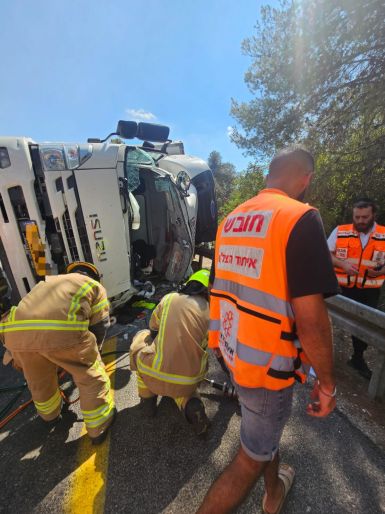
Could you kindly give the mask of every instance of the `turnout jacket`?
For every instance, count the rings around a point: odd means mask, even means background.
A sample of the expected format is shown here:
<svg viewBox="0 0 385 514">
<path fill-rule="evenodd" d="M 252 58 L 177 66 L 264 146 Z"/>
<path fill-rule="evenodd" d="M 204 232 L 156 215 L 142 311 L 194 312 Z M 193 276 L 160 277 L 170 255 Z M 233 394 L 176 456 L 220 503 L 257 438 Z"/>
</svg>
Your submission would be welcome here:
<svg viewBox="0 0 385 514">
<path fill-rule="evenodd" d="M 50 276 L 46 277 L 46 281 L 41 281 L 19 302 L 18 306 L 12 307 L 4 322 L 0 323 L 0 333 L 7 349 L 11 351 L 35 351 L 48 352 L 68 348 L 95 338 L 95 335 L 87 329 L 109 316 L 109 305 L 105 288 L 98 282 L 82 274 L 76 273 L 71 273 L 64 275 Z"/>
<path fill-rule="evenodd" d="M 381 275 L 377 277 L 368 277 L 368 270 L 385 265 L 385 227 L 377 224 L 374 230 L 370 234 L 368 242 L 363 248 L 359 234 L 354 228 L 354 224 L 338 225 L 335 254 L 338 259 L 347 260 L 358 266 L 359 270 L 358 275 L 352 276 L 348 276 L 342 268 L 334 267 L 339 285 L 345 287 L 350 288 L 354 287 L 361 288 L 380 288 L 384 281 L 385 275 Z"/>
<path fill-rule="evenodd" d="M 135 337 L 132 345 L 131 360 L 131 369 L 137 370 L 148 388 L 156 394 L 175 398 L 192 394 L 207 372 L 207 335 L 209 319 L 209 308 L 207 300 L 199 295 L 186 295 L 178 293 L 171 293 L 164 296 L 153 312 L 149 324 L 151 330 L 159 332 L 153 342 L 148 330 L 141 331 Z M 145 341 L 147 346 L 140 345 L 141 341 Z M 136 347 L 140 351 L 135 351 Z"/>
<path fill-rule="evenodd" d="M 295 379 L 303 381 L 308 367 L 304 365 L 305 359 L 295 332 L 295 322 L 287 280 L 286 249 L 290 235 L 295 225 L 304 214 L 314 208 L 288 197 L 282 190 L 265 189 L 256 196 L 239 206 L 222 221 L 217 233 L 215 253 L 215 279 L 210 294 L 210 313 L 209 344 L 211 348 L 219 347 L 236 383 L 245 387 L 278 390 L 292 385 Z"/>
</svg>

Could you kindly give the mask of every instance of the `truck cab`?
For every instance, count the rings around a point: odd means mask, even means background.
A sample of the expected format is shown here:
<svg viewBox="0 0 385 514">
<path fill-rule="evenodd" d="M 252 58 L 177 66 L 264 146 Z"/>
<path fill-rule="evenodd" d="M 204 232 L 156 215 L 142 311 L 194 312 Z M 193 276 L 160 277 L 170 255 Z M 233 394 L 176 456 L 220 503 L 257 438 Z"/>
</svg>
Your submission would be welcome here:
<svg viewBox="0 0 385 514">
<path fill-rule="evenodd" d="M 0 137 L 0 260 L 11 289 L 12 304 L 18 302 L 36 283 L 47 275 L 62 273 L 69 262 L 80 260 L 95 263 L 102 275 L 102 282 L 107 290 L 113 308 L 126 302 L 137 290 L 134 286 L 134 279 L 141 281 L 147 272 L 154 282 L 162 280 L 178 283 L 185 278 L 194 255 L 195 244 L 215 240 L 217 217 L 213 177 L 205 161 L 185 154 L 182 142 L 168 140 L 169 128 L 161 125 L 120 121 L 116 131 L 104 140 L 92 138 L 86 143 L 38 143 L 27 137 Z M 123 139 L 141 139 L 142 144 L 126 144 Z"/>
</svg>

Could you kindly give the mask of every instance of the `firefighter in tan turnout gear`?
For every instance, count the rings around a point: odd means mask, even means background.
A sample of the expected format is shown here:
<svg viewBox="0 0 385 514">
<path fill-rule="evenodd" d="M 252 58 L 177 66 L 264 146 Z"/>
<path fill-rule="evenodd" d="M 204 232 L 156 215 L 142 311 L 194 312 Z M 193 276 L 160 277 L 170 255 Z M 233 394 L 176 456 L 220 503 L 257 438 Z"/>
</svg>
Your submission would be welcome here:
<svg viewBox="0 0 385 514">
<path fill-rule="evenodd" d="M 150 321 L 150 330 L 143 330 L 137 333 L 130 348 L 130 359 L 131 369 L 137 371 L 138 392 L 144 409 L 151 415 L 155 415 L 156 409 L 157 395 L 170 397 L 174 399 L 179 409 L 183 411 L 188 422 L 192 424 L 195 433 L 199 435 L 207 431 L 209 424 L 202 402 L 196 393 L 196 389 L 205 376 L 207 369 L 207 336 L 209 317 L 208 290 L 209 271 L 202 269 L 193 274 L 179 293 L 173 292 L 164 296 L 152 314 Z"/>
<path fill-rule="evenodd" d="M 4 364 L 13 360 L 15 367 L 22 370 L 29 387 L 37 412 L 43 420 L 52 424 L 61 419 L 62 401 L 58 384 L 57 371 L 59 367 L 71 374 L 80 394 L 80 406 L 88 434 L 93 444 L 100 444 L 105 439 L 108 430 L 115 418 L 116 411 L 110 390 L 110 382 L 105 370 L 99 351 L 109 324 L 109 306 L 105 289 L 100 283 L 100 275 L 95 266 L 84 262 L 74 262 L 67 267 L 67 275 L 47 276 L 45 281 L 39 282 L 20 302 L 17 307 L 12 307 L 8 315 L 0 326 L 4 343 L 7 349 L 4 359 Z"/>
</svg>

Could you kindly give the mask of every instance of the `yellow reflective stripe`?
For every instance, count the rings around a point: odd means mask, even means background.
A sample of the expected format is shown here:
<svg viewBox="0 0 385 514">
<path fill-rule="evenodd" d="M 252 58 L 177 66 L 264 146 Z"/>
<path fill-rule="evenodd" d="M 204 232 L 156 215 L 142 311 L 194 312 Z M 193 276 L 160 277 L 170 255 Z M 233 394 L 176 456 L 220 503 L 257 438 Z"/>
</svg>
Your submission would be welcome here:
<svg viewBox="0 0 385 514">
<path fill-rule="evenodd" d="M 57 327 L 59 328 L 53 327 L 45 327 L 43 328 L 34 326 L 32 327 L 23 326 L 23 327 L 6 328 L 2 330 L 0 330 L 4 333 L 16 332 L 20 331 L 41 330 L 63 331 L 77 331 L 82 330 L 81 328 L 71 327 L 63 328 Z"/>
<path fill-rule="evenodd" d="M 81 286 L 77 292 L 74 296 L 71 303 L 68 315 L 68 320 L 76 321 L 76 314 L 80 307 L 80 301 L 91 289 L 97 285 L 95 281 L 91 279 Z"/>
<path fill-rule="evenodd" d="M 163 359 L 163 348 L 165 328 L 169 309 L 170 307 L 171 301 L 176 293 L 171 293 L 166 300 L 163 308 L 157 340 L 157 351 L 153 363 L 153 367 L 159 370 L 161 366 Z"/>
<path fill-rule="evenodd" d="M 91 308 L 91 314 L 94 314 L 101 311 L 103 308 L 107 306 L 109 309 L 109 304 L 110 306 L 108 299 L 104 299 L 95 305 Z"/>
<path fill-rule="evenodd" d="M 85 423 L 87 427 L 92 428 L 96 428 L 101 425 L 105 423 L 111 416 L 113 412 L 115 406 L 113 401 L 111 395 L 109 394 L 106 399 L 106 403 L 102 406 L 90 411 L 86 411 L 82 410 L 83 418 Z"/>
<path fill-rule="evenodd" d="M 144 382 L 140 375 L 137 372 L 137 380 L 138 386 L 143 388 L 146 387 L 147 387 Z"/>
<path fill-rule="evenodd" d="M 194 385 L 202 381 L 206 373 L 201 373 L 196 376 L 190 377 L 166 373 L 149 367 L 142 363 L 138 355 L 137 360 L 138 371 L 142 374 L 147 375 L 164 382 L 182 385 Z"/>
<path fill-rule="evenodd" d="M 78 331 L 87 330 L 88 326 L 88 321 L 75 323 L 63 320 L 16 320 L 18 321 L 0 323 L 0 331 L 5 333 L 21 331 L 39 330 L 68 331 Z"/>
<path fill-rule="evenodd" d="M 155 311 L 153 311 L 152 315 L 159 324 L 159 318 Z"/>
<path fill-rule="evenodd" d="M 86 410 L 82 409 L 83 416 L 88 419 L 96 418 L 100 416 L 106 409 L 111 402 L 112 398 L 110 394 L 106 394 L 106 402 L 98 407 L 94 409 L 90 410 Z"/>
<path fill-rule="evenodd" d="M 91 367 L 91 369 L 95 369 L 95 370 L 100 372 L 103 377 L 106 381 L 108 385 L 108 387 L 110 383 L 109 378 L 105 370 L 104 365 L 97 359 Z"/>
<path fill-rule="evenodd" d="M 26 320 L 15 320 L 14 322 L 10 322 L 10 321 L 2 323 L 1 325 L 12 325 L 17 324 L 15 325 L 29 324 L 33 325 L 34 324 L 53 324 L 65 326 L 77 325 L 78 326 L 88 326 L 89 321 L 76 321 L 76 322 L 65 320 L 38 319 L 28 319 Z"/>
<path fill-rule="evenodd" d="M 202 355 L 200 371 L 200 375 L 205 374 L 207 368 L 208 354 L 205 350 L 203 357 Z"/>
<path fill-rule="evenodd" d="M 200 346 L 204 352 L 207 348 L 208 342 L 208 334 L 206 334 L 201 343 Z"/>
<path fill-rule="evenodd" d="M 9 321 L 13 322 L 15 319 L 16 311 L 17 307 L 16 306 L 12 306 L 10 311 L 9 320 Z"/>
<path fill-rule="evenodd" d="M 61 403 L 61 399 L 60 392 L 58 389 L 53 396 L 48 400 L 44 402 L 40 402 L 34 401 L 37 410 L 42 413 L 47 415 L 53 412 L 58 408 Z"/>
</svg>

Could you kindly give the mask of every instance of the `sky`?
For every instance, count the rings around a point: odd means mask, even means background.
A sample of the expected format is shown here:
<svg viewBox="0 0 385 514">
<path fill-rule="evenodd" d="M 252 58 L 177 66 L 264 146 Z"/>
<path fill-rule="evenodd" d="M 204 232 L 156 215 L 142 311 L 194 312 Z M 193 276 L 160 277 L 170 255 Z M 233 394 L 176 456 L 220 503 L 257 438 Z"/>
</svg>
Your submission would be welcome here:
<svg viewBox="0 0 385 514">
<path fill-rule="evenodd" d="M 1 62 L 0 85 L 0 134 L 7 136 L 27 136 L 37 141 L 85 142 L 88 137 L 104 137 L 115 130 L 119 118 L 170 125 L 170 138 L 184 140 L 186 152 L 206 159 L 212 150 L 220 151 L 223 160 L 233 163 L 240 172 L 251 161 L 228 138 L 235 121 L 230 115 L 231 98 L 246 102 L 251 96 L 244 81 L 244 75 L 251 62 L 241 51 L 242 40 L 254 34 L 254 27 L 260 15 L 260 7 L 269 2 L 260 0 L 147 0 L 140 2 L 131 0 L 103 2 L 96 0 L 49 1 L 1 0 L 2 27 L 0 33 Z"/>
</svg>

